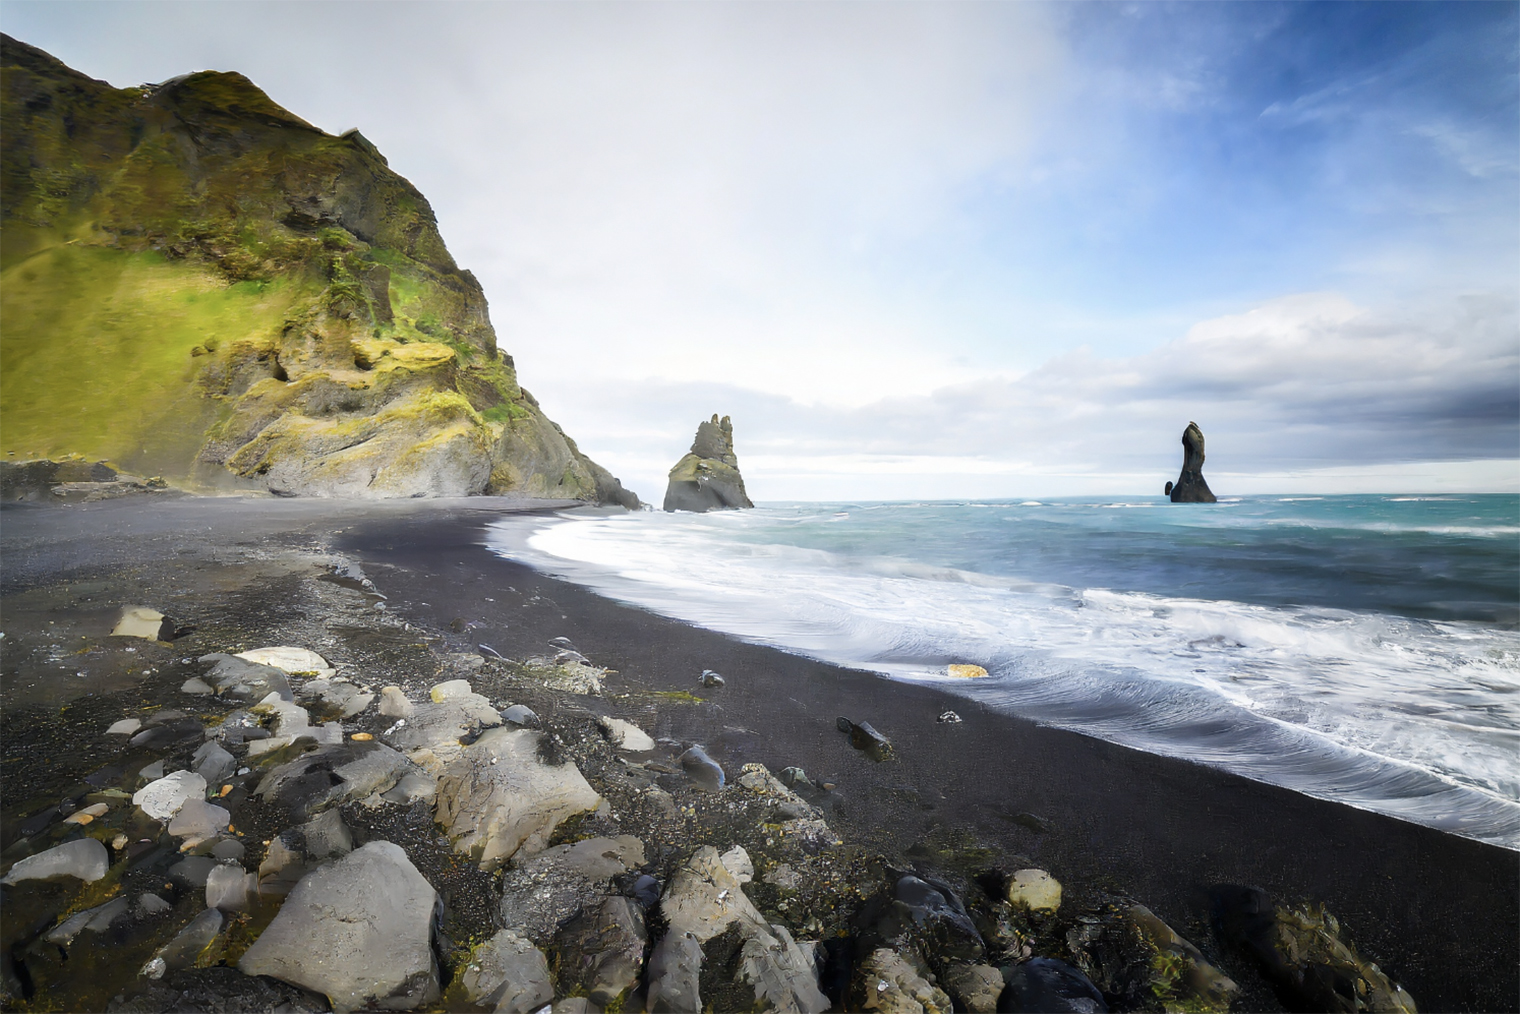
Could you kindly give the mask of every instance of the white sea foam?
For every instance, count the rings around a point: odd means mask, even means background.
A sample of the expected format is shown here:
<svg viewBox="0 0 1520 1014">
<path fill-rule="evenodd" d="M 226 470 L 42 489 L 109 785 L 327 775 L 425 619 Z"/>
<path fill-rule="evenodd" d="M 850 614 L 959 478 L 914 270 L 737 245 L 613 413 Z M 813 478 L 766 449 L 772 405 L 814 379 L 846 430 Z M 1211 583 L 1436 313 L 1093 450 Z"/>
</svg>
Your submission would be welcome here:
<svg viewBox="0 0 1520 1014">
<path fill-rule="evenodd" d="M 793 543 L 847 512 L 779 514 L 762 510 L 699 516 L 658 514 L 512 519 L 493 526 L 492 549 L 653 611 L 760 643 L 909 680 L 938 680 L 949 661 L 980 663 L 994 676 L 987 681 L 943 681 L 946 688 L 1011 712 L 1151 751 L 1195 759 L 1269 782 L 1520 849 L 1520 633 L 1477 623 L 1414 619 L 1378 612 L 1209 600 L 1028 580 L 859 550 L 844 552 Z"/>
</svg>

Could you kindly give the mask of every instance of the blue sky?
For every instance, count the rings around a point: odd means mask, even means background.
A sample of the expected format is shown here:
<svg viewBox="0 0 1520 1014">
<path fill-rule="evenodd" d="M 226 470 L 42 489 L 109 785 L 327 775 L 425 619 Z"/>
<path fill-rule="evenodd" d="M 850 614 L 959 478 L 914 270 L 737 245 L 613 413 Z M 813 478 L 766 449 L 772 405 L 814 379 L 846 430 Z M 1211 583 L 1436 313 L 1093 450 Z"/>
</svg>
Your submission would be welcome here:
<svg viewBox="0 0 1520 1014">
<path fill-rule="evenodd" d="M 6 0 L 0 28 L 120 86 L 205 68 L 241 70 L 284 105 L 330 132 L 357 126 L 430 198 L 455 257 L 483 280 L 500 339 L 551 416 L 648 500 L 700 420 L 715 411 L 734 415 L 740 459 L 755 498 L 1045 495 L 1151 491 L 1178 469 L 1178 435 L 1191 418 L 1206 430 L 1214 486 L 1234 491 L 1520 489 L 1520 369 L 1515 280 L 1520 276 L 1520 7 L 1510 3 L 1164 4 L 43 4 Z"/>
</svg>

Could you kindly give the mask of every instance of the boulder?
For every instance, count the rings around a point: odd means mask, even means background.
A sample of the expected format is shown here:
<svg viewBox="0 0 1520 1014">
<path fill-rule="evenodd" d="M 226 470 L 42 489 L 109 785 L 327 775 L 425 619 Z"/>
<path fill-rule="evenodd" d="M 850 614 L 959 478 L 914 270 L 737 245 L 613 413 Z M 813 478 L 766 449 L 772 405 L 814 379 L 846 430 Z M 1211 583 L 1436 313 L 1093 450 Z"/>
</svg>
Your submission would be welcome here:
<svg viewBox="0 0 1520 1014">
<path fill-rule="evenodd" d="M 672 930 L 663 937 L 650 956 L 648 967 L 648 989 L 645 1009 L 651 1014 L 684 1014 L 704 1010 L 699 991 L 700 971 L 703 959 L 702 948 L 694 933 L 688 930 Z"/>
<path fill-rule="evenodd" d="M 567 817 L 594 809 L 601 801 L 572 761 L 553 766 L 540 757 L 541 733 L 517 728 L 493 728 L 484 733 L 448 765 L 439 780 L 435 804 L 435 818 L 445 828 L 458 851 L 475 856 L 482 870 L 495 870 L 521 850 L 530 855 L 544 849 L 555 827 Z"/>
<path fill-rule="evenodd" d="M 647 935 L 642 909 L 628 897 L 607 897 L 597 906 L 587 909 L 561 927 L 554 937 L 553 945 L 560 988 L 583 995 L 603 1009 L 624 996 L 638 981 L 644 965 L 644 952 Z"/>
<path fill-rule="evenodd" d="M 710 757 L 700 745 L 694 745 L 681 754 L 679 761 L 684 771 L 694 784 L 707 791 L 716 792 L 724 788 L 726 781 L 725 773 L 719 764 Z"/>
<path fill-rule="evenodd" d="M 461 985 L 470 1003 L 508 1014 L 527 1014 L 538 1010 L 554 998 L 554 986 L 545 954 L 529 941 L 505 928 L 473 950 L 460 975 Z"/>
<path fill-rule="evenodd" d="M 615 748 L 631 752 L 646 752 L 654 750 L 656 746 L 654 739 L 637 726 L 624 720 L 608 717 L 599 718 L 599 726 L 608 740 Z"/>
<path fill-rule="evenodd" d="M 501 725 L 501 715 L 488 699 L 470 691 L 467 682 L 453 681 L 464 686 L 462 692 L 456 688 L 438 699 L 413 706 L 411 715 L 398 721 L 382 734 L 386 742 L 407 754 L 414 762 L 436 774 L 441 774 L 444 768 L 461 753 L 460 738 L 476 735 L 481 729 Z"/>
<path fill-rule="evenodd" d="M 1026 869 L 1015 872 L 1009 879 L 1006 894 L 1009 903 L 1017 907 L 1023 907 L 1035 912 L 1053 914 L 1058 910 L 1061 902 L 1062 890 L 1060 883 L 1047 872 L 1036 869 Z"/>
<path fill-rule="evenodd" d="M 1058 959 L 1037 957 L 1011 968 L 1006 977 L 1006 987 L 999 999 L 997 1011 L 1012 1014 L 1105 1014 L 1109 1009 L 1100 991 L 1080 970 Z"/>
<path fill-rule="evenodd" d="M 200 913 L 150 960 L 141 973 L 152 979 L 159 979 L 167 972 L 190 967 L 196 963 L 221 932 L 224 922 L 223 914 L 215 909 L 208 909 Z"/>
<path fill-rule="evenodd" d="M 214 688 L 218 694 L 224 693 L 248 700 L 261 701 L 274 692 L 281 700 L 292 701 L 293 695 L 285 672 L 280 668 L 250 661 L 224 653 L 212 653 L 198 658 L 201 663 L 213 663 L 213 667 L 202 679 Z"/>
<path fill-rule="evenodd" d="M 1192 1009 L 1226 1012 L 1230 1009 L 1232 999 L 1239 993 L 1239 986 L 1205 958 L 1199 950 L 1143 905 L 1133 904 L 1126 912 L 1128 920 L 1138 931 L 1140 936 L 1153 950 L 1149 963 L 1152 969 L 1165 969 L 1165 975 L 1150 984 L 1153 995 L 1173 993 Z"/>
<path fill-rule="evenodd" d="M 206 907 L 226 912 L 245 911 L 249 908 L 251 898 L 258 894 L 259 883 L 257 875 L 247 873 L 241 866 L 234 864 L 219 864 L 208 875 L 206 886 Z"/>
<path fill-rule="evenodd" d="M 1165 492 L 1173 503 L 1213 503 L 1217 501 L 1204 478 L 1201 471 L 1205 458 L 1205 438 L 1197 424 L 1190 421 L 1183 433 L 1181 440 L 1184 450 L 1184 460 L 1178 480 L 1174 483 L 1168 483 Z"/>
<path fill-rule="evenodd" d="M 237 765 L 234 756 L 214 740 L 204 743 L 194 754 L 191 761 L 194 772 L 202 777 L 208 786 L 215 786 L 221 784 L 224 778 L 232 774 Z"/>
<path fill-rule="evenodd" d="M 876 761 L 884 761 L 893 757 L 893 748 L 891 742 L 881 733 L 868 723 L 856 723 L 845 717 L 838 717 L 835 725 L 840 731 L 849 734 L 851 745 Z"/>
<path fill-rule="evenodd" d="M 167 830 L 170 835 L 184 839 L 183 848 L 188 848 L 208 839 L 216 837 L 227 828 L 230 822 L 230 812 L 224 808 L 210 803 L 200 798 L 192 798 L 185 801 L 169 822 Z"/>
<path fill-rule="evenodd" d="M 700 423 L 690 451 L 672 467 L 663 507 L 666 512 L 683 511 L 703 512 L 716 509 L 753 508 L 753 504 L 748 497 L 738 467 L 733 443 L 732 424 L 727 415 L 720 419 L 715 413 L 711 420 Z"/>
<path fill-rule="evenodd" d="M 621 835 L 615 838 L 597 837 L 548 849 L 537 855 L 518 860 L 512 868 L 503 872 L 501 884 L 501 923 L 538 943 L 547 943 L 560 927 L 587 907 L 596 907 L 611 890 L 609 880 L 645 864 L 643 844 L 637 837 Z"/>
<path fill-rule="evenodd" d="M 946 991 L 959 1006 L 971 1014 L 995 1014 L 999 997 L 1005 986 L 1002 974 L 998 968 L 984 964 L 955 964 L 946 969 L 940 980 Z"/>
<path fill-rule="evenodd" d="M 411 765 L 400 754 L 378 742 L 351 742 L 322 746 L 269 771 L 259 783 L 256 793 L 267 801 L 280 803 L 299 819 L 308 819 L 326 808 L 346 801 L 362 799 L 390 788 L 408 771 Z"/>
<path fill-rule="evenodd" d="M 397 844 L 377 840 L 307 875 L 288 896 L 278 914 L 240 960 L 238 967 L 248 975 L 266 975 L 326 995 L 335 1011 L 346 1012 L 370 1005 L 392 1010 L 405 1010 L 434 1001 L 439 996 L 438 971 L 431 944 L 431 926 L 437 895 Z"/>
<path fill-rule="evenodd" d="M 888 895 L 875 897 L 857 916 L 865 939 L 877 941 L 895 950 L 917 955 L 937 970 L 957 962 L 975 962 L 985 954 L 985 945 L 975 924 L 958 895 L 950 886 L 932 878 L 909 874 L 898 877 Z"/>
<path fill-rule="evenodd" d="M 1415 1014 L 1414 999 L 1378 967 L 1362 958 L 1347 939 L 1337 919 L 1322 906 L 1279 906 L 1260 888 L 1227 885 L 1211 889 L 1212 919 L 1215 932 L 1223 942 L 1253 959 L 1288 1009 L 1339 1012 L 1373 1011 Z"/>
<path fill-rule="evenodd" d="M 951 1001 L 944 991 L 933 985 L 922 972 L 891 948 L 877 948 L 857 967 L 854 987 L 859 1009 L 887 1014 L 951 1014 L 953 1009 Z"/>
<path fill-rule="evenodd" d="M 304 648 L 286 646 L 270 646 L 237 653 L 234 657 L 253 663 L 278 668 L 290 675 L 301 675 L 324 678 L 331 677 L 336 670 L 320 655 Z"/>
</svg>

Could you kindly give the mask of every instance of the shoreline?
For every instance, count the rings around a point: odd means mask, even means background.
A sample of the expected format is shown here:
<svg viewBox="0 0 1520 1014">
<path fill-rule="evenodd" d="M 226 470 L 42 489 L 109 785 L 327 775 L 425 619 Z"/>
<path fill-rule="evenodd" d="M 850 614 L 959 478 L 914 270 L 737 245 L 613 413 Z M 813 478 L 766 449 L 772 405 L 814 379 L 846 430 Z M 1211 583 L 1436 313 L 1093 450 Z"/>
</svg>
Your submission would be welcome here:
<svg viewBox="0 0 1520 1014">
<path fill-rule="evenodd" d="M 12 605 L 51 586 L 93 581 L 117 603 L 140 588 L 177 588 L 203 610 L 180 618 L 289 644 L 369 623 L 360 612 L 306 617 L 291 605 L 292 592 L 320 584 L 313 573 L 280 576 L 275 562 L 282 552 L 339 553 L 360 563 L 384 597 L 385 630 L 415 633 L 409 660 L 458 658 L 484 643 L 511 659 L 545 652 L 551 637 L 567 637 L 598 665 L 611 668 L 604 694 L 545 702 L 576 722 L 601 713 L 634 720 L 653 736 L 702 744 L 732 777 L 745 762 L 761 762 L 775 772 L 794 765 L 837 787 L 817 802 L 832 828 L 855 848 L 875 851 L 892 863 L 960 877 L 991 861 L 1041 866 L 1065 884 L 1070 905 L 1121 893 L 1148 906 L 1246 987 L 1236 1009 L 1275 1009 L 1276 1000 L 1239 958 L 1223 952 L 1209 930 L 1207 888 L 1220 882 L 1260 886 L 1284 903 L 1319 902 L 1336 915 L 1360 952 L 1408 989 L 1423 1011 L 1520 1009 L 1520 977 L 1512 957 L 1520 947 L 1520 862 L 1504 849 L 1184 762 L 1158 757 L 992 712 L 938 689 L 820 663 L 643 612 L 495 556 L 480 543 L 483 524 L 504 510 L 554 510 L 562 503 L 269 501 L 185 499 L 5 511 L 6 653 L 15 652 L 14 625 L 29 615 Z M 896 760 L 873 764 L 834 725 L 840 716 L 872 724 L 894 742 Z M 144 697 L 146 686 L 129 681 L 92 687 L 77 704 L 92 717 L 114 701 Z M 703 668 L 722 672 L 726 685 L 708 690 L 695 682 Z M 410 673 L 416 686 L 447 677 L 436 671 Z M 947 708 L 962 715 L 959 725 L 934 721 Z M 188 642 L 170 654 L 222 649 Z"/>
<path fill-rule="evenodd" d="M 549 637 L 567 636 L 599 663 L 663 691 L 701 693 L 711 704 L 673 713 L 669 729 L 650 733 L 703 742 L 725 768 L 753 760 L 778 770 L 791 764 L 838 783 L 844 811 L 837 824 L 886 847 L 910 848 L 945 821 L 969 828 L 982 841 L 1048 869 L 1066 884 L 1114 884 L 1149 906 L 1200 947 L 1208 936 L 1206 891 L 1214 883 L 1252 884 L 1284 899 L 1322 902 L 1339 918 L 1363 954 L 1383 965 L 1427 1010 L 1520 1008 L 1520 973 L 1512 959 L 1520 946 L 1520 862 L 1509 850 L 1175 759 L 1161 757 L 989 711 L 931 686 L 898 682 L 746 643 L 621 604 L 489 553 L 478 536 L 485 514 L 423 527 L 410 520 L 370 523 L 338 539 L 392 594 L 396 607 L 442 630 L 457 617 L 482 626 L 451 638 L 457 651 L 485 642 L 511 658 L 542 650 Z M 870 723 L 894 742 L 898 763 L 871 766 L 834 727 L 839 716 Z M 724 673 L 726 686 L 706 693 L 694 683 L 703 668 Z M 561 612 L 523 606 L 534 594 L 556 603 Z M 964 722 L 942 726 L 934 720 L 944 710 L 957 710 Z M 1042 833 L 1018 822 L 1022 813 L 1036 816 Z"/>
</svg>

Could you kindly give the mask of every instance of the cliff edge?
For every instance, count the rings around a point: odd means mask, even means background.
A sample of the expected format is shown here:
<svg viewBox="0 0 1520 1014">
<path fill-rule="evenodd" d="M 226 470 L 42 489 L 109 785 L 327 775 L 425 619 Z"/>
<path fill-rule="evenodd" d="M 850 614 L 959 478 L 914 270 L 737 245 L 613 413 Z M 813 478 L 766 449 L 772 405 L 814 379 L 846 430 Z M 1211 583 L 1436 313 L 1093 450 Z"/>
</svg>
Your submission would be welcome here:
<svg viewBox="0 0 1520 1014">
<path fill-rule="evenodd" d="M 499 349 L 479 282 L 450 257 L 428 202 L 359 132 L 331 136 L 279 106 L 241 74 L 206 71 L 125 90 L 86 77 L 32 46 L 0 35 L 0 312 L 6 324 L 0 335 L 0 442 L 7 457 L 102 457 L 134 472 L 205 484 L 256 487 L 293 495 L 380 497 L 512 493 L 637 506 L 637 498 L 578 450 L 519 383 L 512 357 Z"/>
<path fill-rule="evenodd" d="M 753 508 L 753 504 L 747 496 L 734 451 L 732 424 L 728 415 L 720 419 L 715 413 L 710 420 L 700 423 L 690 451 L 671 469 L 663 510 L 703 512 L 716 509 Z"/>
</svg>

